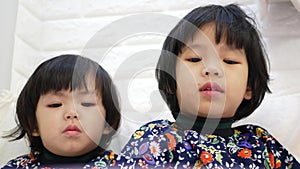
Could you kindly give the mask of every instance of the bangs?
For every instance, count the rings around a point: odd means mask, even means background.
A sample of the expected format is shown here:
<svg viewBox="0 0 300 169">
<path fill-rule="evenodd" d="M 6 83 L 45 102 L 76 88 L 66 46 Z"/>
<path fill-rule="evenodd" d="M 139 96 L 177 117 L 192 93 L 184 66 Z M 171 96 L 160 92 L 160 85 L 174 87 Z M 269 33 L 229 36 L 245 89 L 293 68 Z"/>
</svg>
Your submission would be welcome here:
<svg viewBox="0 0 300 169">
<path fill-rule="evenodd" d="M 93 63 L 86 60 L 81 59 L 77 57 L 69 57 L 64 59 L 63 61 L 59 59 L 48 62 L 43 67 L 38 74 L 40 75 L 37 79 L 37 84 L 40 88 L 39 87 L 40 94 L 45 94 L 51 91 L 69 90 L 72 91 L 78 89 L 83 89 L 87 90 L 87 85 L 86 79 L 87 81 L 87 75 L 93 73 L 97 68 Z"/>
<path fill-rule="evenodd" d="M 214 20 L 211 22 L 215 22 L 216 28 L 215 36 L 215 41 L 218 45 L 223 39 L 229 47 L 230 46 L 239 49 L 245 48 L 249 45 L 247 44 L 251 38 L 253 27 L 253 25 L 249 23 L 249 21 L 254 23 L 252 19 L 245 15 L 240 15 L 245 13 L 243 13 L 235 8 L 235 10 L 229 7 L 228 8 L 220 7 L 220 8 L 215 14 Z"/>
<path fill-rule="evenodd" d="M 225 42 L 229 46 L 233 48 L 240 49 L 247 48 L 251 42 L 252 36 L 256 29 L 254 26 L 255 21 L 244 13 L 241 8 L 234 6 L 230 5 L 225 7 L 221 6 L 213 6 L 201 7 L 197 8 L 192 11 L 185 17 L 184 17 L 182 22 L 178 24 L 177 28 L 175 28 L 171 34 L 172 37 L 178 37 L 182 40 L 177 40 L 177 44 L 175 45 L 178 50 L 178 54 L 182 52 L 182 49 L 189 40 L 193 39 L 196 32 L 204 26 L 208 24 L 215 24 L 216 28 L 215 37 L 215 41 L 217 45 L 221 42 Z M 191 24 L 195 26 L 194 29 Z M 182 24 L 187 23 L 189 24 Z"/>
</svg>

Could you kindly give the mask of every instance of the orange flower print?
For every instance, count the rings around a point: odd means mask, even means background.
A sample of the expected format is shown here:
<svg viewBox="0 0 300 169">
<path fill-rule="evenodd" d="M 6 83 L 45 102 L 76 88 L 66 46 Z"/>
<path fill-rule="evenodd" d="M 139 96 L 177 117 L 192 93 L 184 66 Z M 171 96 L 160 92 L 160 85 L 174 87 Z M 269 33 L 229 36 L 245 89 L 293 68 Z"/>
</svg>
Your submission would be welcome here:
<svg viewBox="0 0 300 169">
<path fill-rule="evenodd" d="M 278 158 L 276 161 L 276 165 L 275 168 L 280 168 L 281 166 L 281 162 Z"/>
<path fill-rule="evenodd" d="M 205 165 L 213 161 L 214 160 L 212 156 L 213 155 L 205 151 L 203 151 L 200 156 L 200 158 L 204 165 Z"/>
<path fill-rule="evenodd" d="M 29 158 L 32 159 L 36 158 L 35 157 L 32 153 L 30 155 L 29 153 Z"/>
<path fill-rule="evenodd" d="M 169 139 L 168 146 L 170 150 L 175 150 L 176 145 L 176 141 L 173 135 L 169 133 L 167 133 L 165 134 L 168 139 Z"/>
<path fill-rule="evenodd" d="M 29 160 L 25 159 L 23 161 L 22 159 L 21 165 L 26 166 L 26 164 L 27 164 Z"/>
<path fill-rule="evenodd" d="M 269 152 L 268 155 L 269 153 L 270 164 L 271 168 L 274 168 L 274 164 L 275 166 L 274 161 L 274 155 L 273 154 Z"/>
<path fill-rule="evenodd" d="M 108 160 L 110 160 L 114 159 L 114 152 L 110 152 L 109 156 L 107 157 L 109 157 Z"/>
<path fill-rule="evenodd" d="M 153 141 L 150 143 L 150 144 L 149 148 L 154 157 L 156 157 L 160 155 L 161 151 L 160 146 L 157 142 Z"/>
<path fill-rule="evenodd" d="M 251 158 L 252 154 L 252 151 L 246 148 L 244 149 L 242 149 L 242 150 L 238 152 L 238 156 L 244 158 Z"/>
<path fill-rule="evenodd" d="M 281 167 L 281 161 L 277 159 L 275 163 L 275 159 L 273 153 L 269 152 L 268 155 L 269 155 L 270 163 L 271 168 L 277 168 Z"/>
</svg>

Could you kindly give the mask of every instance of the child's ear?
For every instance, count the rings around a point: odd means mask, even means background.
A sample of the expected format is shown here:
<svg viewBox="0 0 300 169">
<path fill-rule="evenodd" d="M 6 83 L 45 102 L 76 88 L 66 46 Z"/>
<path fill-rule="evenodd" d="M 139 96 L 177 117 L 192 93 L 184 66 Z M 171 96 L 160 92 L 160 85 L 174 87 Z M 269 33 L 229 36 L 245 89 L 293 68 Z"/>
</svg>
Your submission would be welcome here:
<svg viewBox="0 0 300 169">
<path fill-rule="evenodd" d="M 252 98 L 252 89 L 249 87 L 247 87 L 244 97 L 244 99 L 249 100 Z"/>
<path fill-rule="evenodd" d="M 108 135 L 109 134 L 114 130 L 109 124 L 106 124 L 102 134 Z"/>
<path fill-rule="evenodd" d="M 34 129 L 32 133 L 32 136 L 40 136 L 38 129 Z"/>
</svg>

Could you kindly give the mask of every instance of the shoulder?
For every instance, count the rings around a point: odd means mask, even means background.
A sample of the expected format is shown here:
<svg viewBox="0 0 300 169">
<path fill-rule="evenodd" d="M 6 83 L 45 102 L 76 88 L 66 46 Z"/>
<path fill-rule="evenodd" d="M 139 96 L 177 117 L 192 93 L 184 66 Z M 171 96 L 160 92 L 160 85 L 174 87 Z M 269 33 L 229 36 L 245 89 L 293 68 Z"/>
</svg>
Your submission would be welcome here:
<svg viewBox="0 0 300 169">
<path fill-rule="evenodd" d="M 27 155 L 23 155 L 11 160 L 4 166 L 2 167 L 5 168 L 29 168 L 27 167 L 31 168 L 35 166 L 38 166 L 38 162 L 36 156 L 33 154 L 25 154 Z"/>
<path fill-rule="evenodd" d="M 271 136 L 273 135 L 267 131 L 268 130 L 262 127 L 257 125 L 248 124 L 246 125 L 239 126 L 234 128 L 235 132 L 235 133 L 239 133 L 245 135 L 249 135 L 254 138 L 257 139 L 258 139 L 266 143 L 268 142 L 269 143 L 277 144 L 281 146 L 278 141 L 277 141 L 275 137 Z"/>
<path fill-rule="evenodd" d="M 246 137 L 250 140 L 255 141 L 253 142 L 258 142 L 258 141 L 267 148 L 278 148 L 282 149 L 283 148 L 281 144 L 264 128 L 260 126 L 249 124 L 248 125 L 244 125 L 240 126 L 234 128 L 235 134 L 236 135 L 240 135 Z"/>
<path fill-rule="evenodd" d="M 139 129 L 134 132 L 132 136 L 132 139 L 138 139 L 144 137 L 148 137 L 150 135 L 157 134 L 161 134 L 170 130 L 173 128 L 173 123 L 168 120 L 155 120 L 157 121 L 152 121 L 147 123 L 139 128 Z"/>
<path fill-rule="evenodd" d="M 290 154 L 286 148 L 281 144 L 279 143 L 277 139 L 272 136 L 267 130 L 260 126 L 254 125 L 243 125 L 235 128 L 235 135 L 245 136 L 254 143 L 256 143 L 252 146 L 260 149 L 263 150 L 263 155 L 267 162 L 268 164 L 269 162 L 271 166 L 287 166 L 287 168 L 300 168 L 300 164 L 299 163 L 292 154 Z"/>
<path fill-rule="evenodd" d="M 248 125 L 244 125 L 238 126 L 234 128 L 233 129 L 238 132 L 245 133 L 249 133 L 253 135 L 255 135 L 259 137 L 264 136 L 262 135 L 266 135 L 271 136 L 271 135 L 267 130 L 262 127 L 257 125 L 247 124 Z"/>
<path fill-rule="evenodd" d="M 262 150 L 263 152 L 263 156 L 268 160 L 266 161 L 272 165 L 270 166 L 275 166 L 275 163 L 279 164 L 278 165 L 298 168 L 300 166 L 298 162 L 293 155 L 289 153 L 287 149 L 281 144 L 279 143 L 277 139 L 272 136 L 267 130 L 262 127 L 255 125 L 243 125 L 234 128 L 236 137 L 241 136 L 251 143 L 252 143 L 252 147 L 257 150 Z"/>
<path fill-rule="evenodd" d="M 149 122 L 139 128 L 141 129 L 146 128 L 151 128 L 149 129 L 156 128 L 163 128 L 170 127 L 173 123 L 166 119 L 160 119 L 162 120 L 157 120 Z"/>
</svg>

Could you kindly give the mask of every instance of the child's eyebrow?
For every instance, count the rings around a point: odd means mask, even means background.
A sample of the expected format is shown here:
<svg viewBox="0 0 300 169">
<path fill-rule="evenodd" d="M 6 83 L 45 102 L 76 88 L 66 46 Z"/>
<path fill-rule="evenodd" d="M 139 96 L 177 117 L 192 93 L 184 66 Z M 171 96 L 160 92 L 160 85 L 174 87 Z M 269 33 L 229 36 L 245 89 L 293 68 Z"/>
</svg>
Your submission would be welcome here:
<svg viewBox="0 0 300 169">
<path fill-rule="evenodd" d="M 220 46 L 221 50 L 226 50 L 224 51 L 231 50 L 235 50 L 237 49 L 232 46 L 224 45 L 224 44 Z"/>
<path fill-rule="evenodd" d="M 222 44 L 220 48 L 222 48 L 220 49 L 226 52 L 227 51 L 237 51 L 241 54 L 243 54 L 243 49 L 240 49 L 233 46 L 223 45 Z"/>
<path fill-rule="evenodd" d="M 53 92 L 49 92 L 50 95 L 60 96 L 64 96 L 65 94 L 63 92 L 59 91 L 55 91 Z"/>
<path fill-rule="evenodd" d="M 187 46 L 190 48 L 194 49 L 198 49 L 205 48 L 205 45 L 203 44 L 195 43 L 197 44 L 194 43 L 190 45 Z"/>
<path fill-rule="evenodd" d="M 95 95 L 95 91 L 94 90 L 92 91 L 85 90 L 83 91 L 79 91 L 78 94 L 81 95 Z"/>
<path fill-rule="evenodd" d="M 196 50 L 203 49 L 201 50 L 206 49 L 206 46 L 203 44 L 195 43 L 191 43 L 193 44 L 186 44 L 186 45 L 183 49 L 183 51 L 188 50 L 194 51 Z"/>
</svg>

